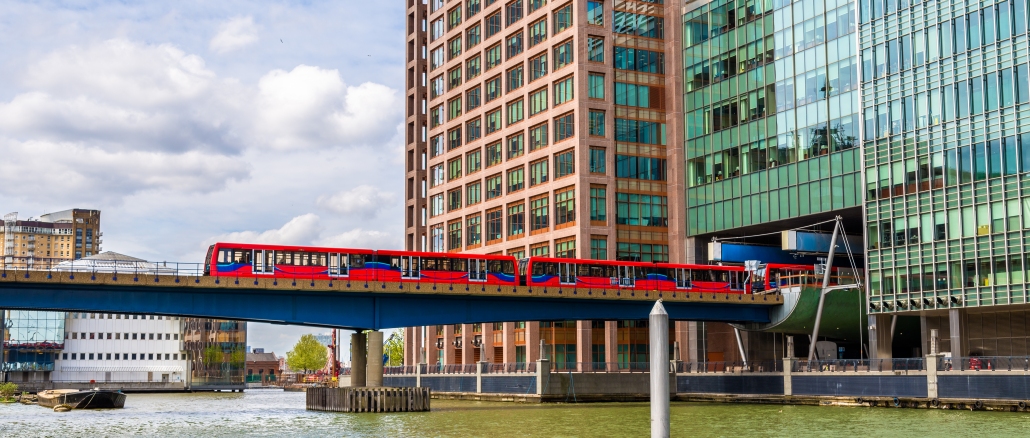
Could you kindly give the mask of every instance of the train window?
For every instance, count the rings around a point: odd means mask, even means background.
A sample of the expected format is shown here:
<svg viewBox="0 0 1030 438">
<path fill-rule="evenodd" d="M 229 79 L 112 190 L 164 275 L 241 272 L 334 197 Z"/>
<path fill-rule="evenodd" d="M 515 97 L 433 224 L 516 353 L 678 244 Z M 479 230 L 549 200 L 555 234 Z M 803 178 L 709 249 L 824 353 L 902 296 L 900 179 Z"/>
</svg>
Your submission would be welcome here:
<svg viewBox="0 0 1030 438">
<path fill-rule="evenodd" d="M 364 268 L 366 259 L 366 255 L 356 254 L 354 255 L 345 255 L 345 257 L 349 257 L 352 268 Z"/>
<path fill-rule="evenodd" d="M 226 251 L 224 250 L 219 250 L 217 256 L 217 263 L 226 263 Z"/>
<path fill-rule="evenodd" d="M 448 270 L 459 272 L 466 272 L 469 260 L 465 259 L 458 259 L 447 259 L 450 265 Z"/>
<path fill-rule="evenodd" d="M 423 257 L 421 260 L 421 269 L 424 271 L 428 270 L 431 271 L 439 270 L 438 265 L 438 259 L 433 258 L 429 258 Z"/>
<path fill-rule="evenodd" d="M 293 265 L 293 253 L 285 251 L 276 251 L 276 265 Z"/>
</svg>

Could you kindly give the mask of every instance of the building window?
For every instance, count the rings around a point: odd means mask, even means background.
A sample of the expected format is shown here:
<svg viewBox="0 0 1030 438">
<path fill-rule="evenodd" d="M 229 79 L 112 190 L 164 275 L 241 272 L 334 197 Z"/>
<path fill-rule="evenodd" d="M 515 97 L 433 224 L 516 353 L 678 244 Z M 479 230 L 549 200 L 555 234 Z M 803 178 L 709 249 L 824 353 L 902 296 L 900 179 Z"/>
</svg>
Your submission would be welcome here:
<svg viewBox="0 0 1030 438">
<path fill-rule="evenodd" d="M 471 28 L 466 32 L 466 48 L 470 49 L 480 43 L 482 38 L 482 30 L 481 25 L 477 24 Z"/>
<path fill-rule="evenodd" d="M 499 108 L 491 112 L 487 113 L 486 118 L 486 134 L 490 134 L 500 130 L 502 126 L 502 114 L 500 108 Z"/>
<path fill-rule="evenodd" d="M 444 167 L 443 164 L 438 164 L 430 168 L 430 188 L 435 187 L 444 183 L 445 179 Z"/>
<path fill-rule="evenodd" d="M 448 250 L 460 250 L 462 247 L 462 229 L 462 225 L 460 220 L 448 223 Z"/>
<path fill-rule="evenodd" d="M 547 58 L 547 54 L 546 52 L 530 60 L 530 74 L 531 76 L 530 81 L 538 79 L 547 75 L 548 71 Z"/>
<path fill-rule="evenodd" d="M 488 168 L 501 163 L 503 159 L 502 150 L 502 145 L 500 141 L 488 145 L 485 147 L 486 151 L 486 166 Z"/>
<path fill-rule="evenodd" d="M 553 49 L 554 55 L 554 70 L 557 71 L 565 66 L 573 63 L 574 59 L 574 52 L 572 40 L 569 40 L 561 44 L 560 44 Z"/>
<path fill-rule="evenodd" d="M 507 150 L 507 159 L 512 159 L 520 156 L 524 154 L 524 147 L 525 137 L 522 133 L 509 137 L 508 137 L 507 141 L 508 145 Z"/>
<path fill-rule="evenodd" d="M 467 0 L 466 5 L 466 11 L 467 17 L 471 18 L 477 14 L 481 11 L 481 5 L 480 0 Z"/>
<path fill-rule="evenodd" d="M 507 172 L 508 185 L 507 188 L 507 193 L 512 193 L 521 190 L 525 187 L 524 178 L 524 169 L 521 165 L 518 168 L 512 169 Z"/>
<path fill-rule="evenodd" d="M 607 260 L 607 238 L 604 236 L 591 236 L 591 253 L 590 258 L 596 260 Z"/>
<path fill-rule="evenodd" d="M 487 17 L 486 22 L 486 38 L 489 38 L 501 31 L 502 27 L 501 14 L 498 12 L 494 14 Z"/>
<path fill-rule="evenodd" d="M 620 225 L 627 225 L 657 227 L 668 227 L 668 202 L 666 196 L 616 193 L 616 204 L 617 212 L 616 223 Z"/>
<path fill-rule="evenodd" d="M 606 152 L 604 148 L 591 147 L 590 150 L 589 164 L 591 173 L 595 173 L 602 174 L 606 173 Z"/>
<path fill-rule="evenodd" d="M 510 26 L 520 20 L 523 16 L 524 11 L 523 0 L 516 0 L 511 2 L 506 5 L 506 26 Z"/>
<path fill-rule="evenodd" d="M 594 99 L 599 99 L 603 100 L 605 97 L 605 86 L 604 75 L 600 74 L 590 73 L 588 77 L 589 85 L 588 97 Z"/>
<path fill-rule="evenodd" d="M 573 20 L 572 4 L 570 3 L 554 12 L 554 34 L 557 34 L 572 26 Z"/>
<path fill-rule="evenodd" d="M 440 67 L 444 64 L 445 60 L 445 49 L 442 45 L 437 48 L 432 50 L 430 60 L 430 71 L 434 70 Z"/>
<path fill-rule="evenodd" d="M 606 188 L 603 186 L 590 186 L 590 221 L 606 222 L 606 204 L 607 200 L 606 195 Z"/>
<path fill-rule="evenodd" d="M 546 40 L 547 36 L 547 21 L 546 17 L 531 24 L 529 30 L 529 46 L 532 47 Z"/>
<path fill-rule="evenodd" d="M 448 11 L 447 15 L 448 17 L 448 31 L 454 28 L 460 24 L 462 20 L 462 14 L 461 5 L 458 6 Z"/>
<path fill-rule="evenodd" d="M 431 252 L 444 252 L 444 232 L 443 225 L 436 225 L 431 227 L 430 231 L 431 239 Z"/>
<path fill-rule="evenodd" d="M 530 201 L 531 225 L 531 231 L 543 230 L 549 228 L 548 200 L 549 200 L 546 194 Z"/>
<path fill-rule="evenodd" d="M 604 39 L 599 37 L 588 37 L 588 42 L 587 46 L 588 54 L 588 60 L 592 62 L 604 63 Z"/>
<path fill-rule="evenodd" d="M 487 188 L 486 199 L 489 200 L 501 196 L 502 192 L 502 178 L 501 174 L 498 174 L 487 178 L 486 183 Z"/>
<path fill-rule="evenodd" d="M 547 241 L 542 243 L 534 244 L 530 246 L 530 255 L 536 257 L 545 257 L 549 255 L 549 245 Z"/>
<path fill-rule="evenodd" d="M 621 47 L 614 47 L 614 67 L 617 69 L 637 71 L 648 73 L 665 74 L 664 65 L 664 53 L 660 52 L 641 49 Z"/>
<path fill-rule="evenodd" d="M 548 170 L 549 166 L 547 157 L 546 158 L 530 163 L 531 178 L 530 183 L 531 187 L 548 181 Z"/>
<path fill-rule="evenodd" d="M 555 198 L 555 223 L 556 227 L 565 224 L 575 224 L 575 192 L 573 186 L 556 192 L 554 196 Z"/>
<path fill-rule="evenodd" d="M 486 214 L 486 230 L 487 234 L 486 239 L 488 244 L 497 241 L 501 239 L 503 230 L 502 223 L 502 212 L 500 208 L 490 210 Z"/>
<path fill-rule="evenodd" d="M 657 181 L 666 181 L 666 159 L 620 155 L 616 154 L 616 177 Z"/>
<path fill-rule="evenodd" d="M 548 145 L 548 125 L 545 121 L 543 124 L 530 128 L 530 151 L 535 151 L 543 148 Z"/>
<path fill-rule="evenodd" d="M 433 217 L 441 215 L 444 213 L 444 203 L 443 194 L 438 194 L 430 197 L 430 216 Z M 135 339 L 135 333 L 134 336 Z"/>
<path fill-rule="evenodd" d="M 507 71 L 507 91 L 510 92 L 513 90 L 520 88 L 523 84 L 524 78 L 524 68 L 521 64 Z"/>
<path fill-rule="evenodd" d="M 478 150 L 471 152 L 466 155 L 466 173 L 469 174 L 475 173 L 481 169 L 481 151 Z"/>
<path fill-rule="evenodd" d="M 482 228 L 481 219 L 482 219 L 480 215 L 475 215 L 466 219 L 466 238 L 468 247 L 477 247 L 482 243 L 481 240 Z"/>
<path fill-rule="evenodd" d="M 467 185 L 466 187 L 466 205 L 469 206 L 477 204 L 481 201 L 481 183 L 478 182 Z"/>
<path fill-rule="evenodd" d="M 485 85 L 486 91 L 486 102 L 489 102 L 500 97 L 501 93 L 501 76 L 497 76 L 486 81 Z"/>
<path fill-rule="evenodd" d="M 587 23 L 589 24 L 603 26 L 604 24 L 604 12 L 603 3 L 600 1 L 589 0 L 587 3 Z"/>
<path fill-rule="evenodd" d="M 530 116 L 540 113 L 547 109 L 548 105 L 548 91 L 547 86 L 530 94 Z"/>
<path fill-rule="evenodd" d="M 613 11 L 613 32 L 649 38 L 664 39 L 664 22 L 662 17 L 657 17 L 621 11 Z M 815 42 L 815 36 L 811 39 Z"/>
<path fill-rule="evenodd" d="M 523 120 L 524 116 L 524 101 L 520 99 L 507 105 L 507 124 L 510 125 L 517 123 Z"/>
<path fill-rule="evenodd" d="M 466 143 L 470 143 L 482 137 L 482 121 L 479 117 L 466 123 Z"/>
<path fill-rule="evenodd" d="M 454 211 L 460 209 L 462 206 L 462 191 L 460 188 L 448 191 L 447 196 L 447 211 Z"/>
<path fill-rule="evenodd" d="M 560 153 L 555 156 L 555 175 L 556 179 L 575 173 L 574 158 L 574 151 L 571 149 Z"/>
<path fill-rule="evenodd" d="M 438 105 L 430 110 L 430 127 L 434 128 L 443 124 L 444 120 L 444 112 L 443 105 Z"/>
<path fill-rule="evenodd" d="M 668 246 L 659 244 L 651 244 L 629 243 L 617 242 L 617 260 L 624 261 L 657 262 L 668 262 Z"/>
<path fill-rule="evenodd" d="M 519 32 L 507 38 L 506 43 L 506 54 L 508 60 L 522 53 L 524 48 L 523 39 L 523 32 Z"/>
<path fill-rule="evenodd" d="M 604 137 L 605 135 L 605 112 L 597 110 L 589 110 L 589 135 L 593 136 Z"/>
<path fill-rule="evenodd" d="M 482 70 L 481 56 L 477 56 L 473 58 L 466 61 L 466 78 L 471 81 L 473 78 L 477 77 L 481 74 Z"/>
<path fill-rule="evenodd" d="M 521 202 L 520 203 L 508 206 L 507 210 L 508 220 L 508 236 L 511 237 L 520 236 L 525 233 L 525 204 Z"/>
<path fill-rule="evenodd" d="M 575 251 L 576 245 L 575 237 L 568 237 L 566 238 L 555 240 L 555 258 L 575 258 Z"/>
<path fill-rule="evenodd" d="M 573 99 L 574 95 L 573 75 L 554 83 L 554 105 L 557 106 Z"/>
<path fill-rule="evenodd" d="M 555 118 L 555 143 L 565 140 L 574 136 L 574 113 L 568 113 L 568 114 Z"/>
<path fill-rule="evenodd" d="M 501 63 L 503 59 L 502 54 L 502 48 L 500 44 L 496 44 L 486 50 L 486 64 L 485 69 L 489 70 L 497 66 Z"/>
<path fill-rule="evenodd" d="M 482 101 L 482 92 L 481 88 L 477 86 L 466 93 L 466 110 L 470 111 L 480 106 Z"/>
<path fill-rule="evenodd" d="M 519 247 L 517 248 L 509 249 L 506 254 L 518 260 L 525 259 L 525 251 L 524 247 Z M 495 323 L 494 328 L 495 331 L 499 330 L 503 330 L 503 323 Z M 501 324 L 501 328 L 496 327 Z"/>
<path fill-rule="evenodd" d="M 461 128 L 459 125 L 459 127 L 452 129 L 448 131 L 448 151 L 456 149 L 462 145 Z"/>
<path fill-rule="evenodd" d="M 462 40 L 460 34 L 459 36 L 449 41 L 447 45 L 448 49 L 448 60 L 454 59 L 460 55 L 462 51 Z"/>
</svg>

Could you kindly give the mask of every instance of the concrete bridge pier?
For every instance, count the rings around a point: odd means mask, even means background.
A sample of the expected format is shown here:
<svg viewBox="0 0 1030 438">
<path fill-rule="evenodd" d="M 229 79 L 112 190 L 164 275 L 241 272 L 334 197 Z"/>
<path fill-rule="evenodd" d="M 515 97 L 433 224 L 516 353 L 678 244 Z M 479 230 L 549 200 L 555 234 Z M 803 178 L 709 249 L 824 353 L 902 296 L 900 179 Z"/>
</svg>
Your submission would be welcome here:
<svg viewBox="0 0 1030 438">
<path fill-rule="evenodd" d="M 351 387 L 366 387 L 366 370 L 367 348 L 366 335 L 360 331 L 351 335 Z"/>
<path fill-rule="evenodd" d="M 383 349 L 384 333 L 380 331 L 370 331 L 367 335 L 368 339 L 367 358 L 367 372 L 366 374 L 368 387 L 383 387 L 383 381 L 384 372 Z"/>
</svg>

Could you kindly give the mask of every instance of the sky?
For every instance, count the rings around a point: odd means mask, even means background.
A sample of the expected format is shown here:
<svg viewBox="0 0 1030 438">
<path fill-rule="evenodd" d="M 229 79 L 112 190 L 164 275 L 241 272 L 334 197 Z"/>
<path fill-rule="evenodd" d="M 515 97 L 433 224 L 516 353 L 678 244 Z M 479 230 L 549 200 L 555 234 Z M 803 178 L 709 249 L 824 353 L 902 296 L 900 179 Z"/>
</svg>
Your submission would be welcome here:
<svg viewBox="0 0 1030 438">
<path fill-rule="evenodd" d="M 0 162 L 0 214 L 17 211 L 22 219 L 70 208 L 102 209 L 103 249 L 155 261 L 201 262 L 208 244 L 219 241 L 383 248 L 403 248 L 403 146 L 404 2 L 396 1 L 141 1 L 4 1 L 0 2 Z M 248 344 L 284 355 L 303 333 L 321 333 L 327 330 L 251 323 Z"/>
</svg>

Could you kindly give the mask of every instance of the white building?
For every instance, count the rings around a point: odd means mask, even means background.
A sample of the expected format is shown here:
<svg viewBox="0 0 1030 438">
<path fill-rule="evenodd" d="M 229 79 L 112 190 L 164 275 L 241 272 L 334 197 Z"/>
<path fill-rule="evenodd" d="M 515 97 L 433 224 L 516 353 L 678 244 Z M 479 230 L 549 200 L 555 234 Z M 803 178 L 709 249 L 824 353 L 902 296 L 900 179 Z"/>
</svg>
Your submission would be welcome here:
<svg viewBox="0 0 1030 438">
<path fill-rule="evenodd" d="M 70 386 L 75 387 L 85 383 L 114 388 L 155 390 L 159 389 L 180 390 L 189 387 L 189 374 L 187 356 L 182 347 L 180 317 L 126 314 L 69 312 L 65 322 L 65 347 L 57 359 L 52 377 L 55 387 Z M 88 272 L 155 273 L 166 270 L 143 260 L 111 252 L 105 253 L 58 265 L 53 270 Z"/>
</svg>

